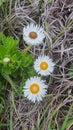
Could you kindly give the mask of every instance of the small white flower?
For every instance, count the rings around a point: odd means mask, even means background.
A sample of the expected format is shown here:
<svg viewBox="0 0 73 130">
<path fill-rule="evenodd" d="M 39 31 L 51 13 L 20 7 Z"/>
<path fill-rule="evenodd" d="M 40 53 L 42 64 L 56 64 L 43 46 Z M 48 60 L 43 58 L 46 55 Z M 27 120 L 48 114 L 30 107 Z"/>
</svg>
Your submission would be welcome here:
<svg viewBox="0 0 73 130">
<path fill-rule="evenodd" d="M 27 26 L 23 28 L 23 38 L 25 42 L 29 45 L 35 45 L 33 46 L 41 44 L 43 40 L 45 37 L 44 31 L 42 27 L 39 27 L 39 26 L 32 23 Z"/>
<path fill-rule="evenodd" d="M 45 76 L 49 75 L 53 72 L 54 68 L 54 64 L 55 65 L 52 60 L 53 59 L 51 59 L 47 56 L 39 56 L 38 59 L 35 60 L 34 65 L 34 70 L 35 68 L 36 72 L 39 72 L 37 73 Z"/>
<path fill-rule="evenodd" d="M 24 96 L 28 98 L 26 99 L 28 99 L 35 103 L 35 101 L 39 101 L 38 102 L 42 100 L 42 99 L 45 95 L 47 90 L 46 91 L 47 85 L 45 85 L 44 81 L 39 78 L 41 77 L 37 77 L 35 76 L 33 77 L 32 77 L 26 81 L 23 91 L 24 92 Z"/>
<path fill-rule="evenodd" d="M 3 62 L 7 62 L 6 63 L 10 61 L 11 60 L 7 57 L 6 56 L 3 60 Z"/>
</svg>

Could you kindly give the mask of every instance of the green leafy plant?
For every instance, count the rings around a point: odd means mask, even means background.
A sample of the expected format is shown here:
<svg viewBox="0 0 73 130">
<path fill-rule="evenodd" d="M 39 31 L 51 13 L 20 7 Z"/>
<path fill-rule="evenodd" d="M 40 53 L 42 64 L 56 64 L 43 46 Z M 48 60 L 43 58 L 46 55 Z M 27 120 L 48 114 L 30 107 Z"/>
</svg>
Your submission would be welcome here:
<svg viewBox="0 0 73 130">
<path fill-rule="evenodd" d="M 11 37 L 8 36 L 7 38 L 3 33 L 0 33 L 0 73 L 6 81 L 8 81 L 11 85 L 12 86 L 14 87 L 17 92 L 22 93 L 22 87 L 25 82 L 27 79 L 28 78 L 32 76 L 34 76 L 35 72 L 33 68 L 33 64 L 34 60 L 33 56 L 26 51 L 20 51 L 19 48 L 19 40 L 14 40 L 13 37 L 9 36 Z M 18 85 L 13 85 L 16 84 Z"/>
</svg>

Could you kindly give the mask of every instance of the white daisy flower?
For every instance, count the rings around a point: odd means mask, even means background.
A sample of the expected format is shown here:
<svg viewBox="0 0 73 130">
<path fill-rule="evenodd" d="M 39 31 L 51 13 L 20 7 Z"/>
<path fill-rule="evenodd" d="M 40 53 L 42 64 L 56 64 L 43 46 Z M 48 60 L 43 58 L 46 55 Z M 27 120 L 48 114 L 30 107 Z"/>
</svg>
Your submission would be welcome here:
<svg viewBox="0 0 73 130">
<path fill-rule="evenodd" d="M 5 63 L 10 62 L 10 58 L 6 57 L 4 59 L 3 57 L 3 62 L 7 62 Z"/>
<path fill-rule="evenodd" d="M 43 40 L 45 37 L 44 31 L 42 27 L 39 27 L 39 26 L 32 23 L 27 26 L 23 28 L 23 38 L 25 42 L 29 45 L 35 45 L 33 46 L 41 44 Z"/>
<path fill-rule="evenodd" d="M 39 72 L 37 73 L 45 76 L 49 75 L 53 72 L 54 68 L 54 64 L 55 65 L 52 60 L 53 59 L 51 59 L 47 56 L 39 56 L 38 59 L 35 60 L 34 65 L 34 70 L 35 68 L 36 72 Z"/>
<path fill-rule="evenodd" d="M 39 101 L 38 102 L 42 100 L 42 99 L 45 95 L 47 90 L 46 91 L 47 85 L 45 85 L 44 81 L 39 78 L 41 77 L 37 77 L 35 76 L 33 77 L 32 77 L 26 81 L 23 91 L 24 92 L 24 96 L 28 98 L 26 99 L 28 99 L 35 103 L 35 101 Z"/>
</svg>

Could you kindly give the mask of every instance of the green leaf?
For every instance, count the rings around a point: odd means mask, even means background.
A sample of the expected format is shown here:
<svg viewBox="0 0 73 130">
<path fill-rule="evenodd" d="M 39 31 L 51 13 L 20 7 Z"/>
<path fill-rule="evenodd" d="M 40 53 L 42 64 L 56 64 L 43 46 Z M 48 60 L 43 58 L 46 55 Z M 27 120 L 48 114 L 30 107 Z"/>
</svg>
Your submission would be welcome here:
<svg viewBox="0 0 73 130">
<path fill-rule="evenodd" d="M 6 40 L 6 36 L 2 33 L 4 32 L 0 32 L 0 44 L 3 44 Z"/>
<path fill-rule="evenodd" d="M 68 74 L 69 77 L 72 77 L 73 75 L 73 67 L 72 65 L 69 69 Z"/>
<path fill-rule="evenodd" d="M 0 58 L 3 58 L 5 54 L 6 56 L 7 52 L 7 51 L 5 47 L 1 45 L 0 46 Z"/>
<path fill-rule="evenodd" d="M 7 51 L 12 53 L 13 52 L 17 49 L 18 51 L 18 47 L 19 41 L 17 38 L 17 40 L 13 40 L 15 39 L 11 36 L 6 37 L 1 31 L 0 36 L 0 41 L 1 45 L 3 45 L 7 50 Z"/>
<path fill-rule="evenodd" d="M 18 49 L 18 40 L 14 40 L 13 37 L 7 37 L 5 41 L 4 40 L 4 45 L 7 50 L 12 53 L 13 52 L 17 49 Z"/>
</svg>

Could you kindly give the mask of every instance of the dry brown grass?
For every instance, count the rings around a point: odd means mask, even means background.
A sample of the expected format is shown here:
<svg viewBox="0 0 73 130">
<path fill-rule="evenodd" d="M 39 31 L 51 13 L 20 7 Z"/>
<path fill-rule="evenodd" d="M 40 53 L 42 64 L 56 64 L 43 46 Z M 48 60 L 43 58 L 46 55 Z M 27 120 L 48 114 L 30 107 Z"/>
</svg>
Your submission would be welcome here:
<svg viewBox="0 0 73 130">
<path fill-rule="evenodd" d="M 73 78 L 69 78 L 67 72 L 68 74 L 68 69 L 72 64 L 73 66 L 73 1 L 71 0 L 43 0 L 43 2 L 39 0 L 31 0 L 32 2 L 24 0 L 16 0 L 18 1 L 13 1 L 13 5 L 11 10 L 11 14 L 9 13 L 8 12 L 2 20 L 0 29 L 1 28 L 7 35 L 12 35 L 17 38 L 18 36 L 20 39 L 20 49 L 23 49 L 28 46 L 26 44 L 25 46 L 22 36 L 23 27 L 29 23 L 32 22 L 39 24 L 44 28 L 46 36 L 46 38 L 43 44 L 43 46 L 33 47 L 32 47 L 28 50 L 36 57 L 41 54 L 45 53 L 46 54 L 51 56 L 56 64 L 54 72 L 50 77 L 46 77 L 46 84 L 49 84 L 48 93 L 48 94 L 42 102 L 37 104 L 38 103 L 34 104 L 30 102 L 23 97 L 19 97 L 14 94 L 14 101 L 10 95 L 11 93 L 10 91 L 8 100 L 7 98 L 8 108 L 4 116 L 6 122 L 9 123 L 10 121 L 10 113 L 9 111 L 11 103 L 13 104 L 12 107 L 12 114 L 13 130 L 60 130 L 60 128 L 70 106 L 73 101 Z M 56 125 L 55 129 L 49 129 L 49 124 L 53 124 L 54 122 Z M 72 117 L 73 111 L 72 110 L 70 117 L 71 119 Z M 73 130 L 72 125 L 71 128 L 65 130 Z M 9 126 L 6 130 L 10 130 Z M 9 2 L 5 5 L 8 6 Z M 4 130 L 4 129 L 5 128 L 1 129 Z M 42 121 L 41 119 L 42 116 Z"/>
</svg>

